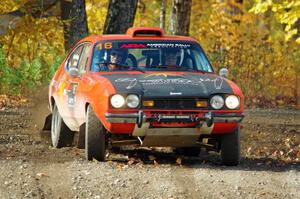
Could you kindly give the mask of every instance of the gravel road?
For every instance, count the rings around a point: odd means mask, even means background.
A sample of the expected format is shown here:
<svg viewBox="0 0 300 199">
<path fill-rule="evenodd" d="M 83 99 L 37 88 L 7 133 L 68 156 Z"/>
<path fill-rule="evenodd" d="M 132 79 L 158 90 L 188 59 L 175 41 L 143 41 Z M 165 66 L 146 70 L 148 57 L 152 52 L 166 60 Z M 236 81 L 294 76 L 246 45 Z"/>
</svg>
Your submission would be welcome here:
<svg viewBox="0 0 300 199">
<path fill-rule="evenodd" d="M 124 148 L 120 150 L 115 149 L 107 158 L 106 162 L 87 162 L 84 157 L 84 151 L 76 148 L 55 149 L 51 147 L 47 136 L 40 136 L 38 129 L 37 120 L 36 113 L 43 113 L 36 110 L 39 106 L 33 102 L 16 107 L 3 107 L 0 111 L 0 198 L 121 198 L 210 198 L 300 198 L 300 112 L 293 110 L 267 110 L 255 109 L 246 111 L 246 118 L 243 122 L 241 139 L 242 149 L 242 160 L 240 165 L 236 167 L 226 167 L 221 165 L 218 154 L 210 152 L 202 151 L 200 156 L 192 158 L 176 155 L 171 149 L 149 148 Z"/>
</svg>

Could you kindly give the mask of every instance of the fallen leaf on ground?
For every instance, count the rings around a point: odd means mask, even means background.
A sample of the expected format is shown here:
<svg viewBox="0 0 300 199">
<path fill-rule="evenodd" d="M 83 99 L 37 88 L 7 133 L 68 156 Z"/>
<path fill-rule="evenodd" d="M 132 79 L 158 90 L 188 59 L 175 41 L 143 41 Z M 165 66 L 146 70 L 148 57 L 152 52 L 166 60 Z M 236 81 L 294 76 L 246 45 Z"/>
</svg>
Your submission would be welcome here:
<svg viewBox="0 0 300 199">
<path fill-rule="evenodd" d="M 298 150 L 297 154 L 297 158 L 300 158 L 300 150 Z"/>
<path fill-rule="evenodd" d="M 159 163 L 157 161 L 153 160 L 155 166 L 159 166 Z"/>
<path fill-rule="evenodd" d="M 156 157 L 152 155 L 148 155 L 150 156 L 147 158 L 150 158 L 148 159 L 152 161 L 156 159 Z"/>
<path fill-rule="evenodd" d="M 248 155 L 249 154 L 252 148 L 253 147 L 249 147 L 247 150 Z"/>
<path fill-rule="evenodd" d="M 130 159 L 127 164 L 130 165 L 134 164 L 135 162 L 135 160 L 134 159 Z"/>
<path fill-rule="evenodd" d="M 179 166 L 180 165 L 182 164 L 182 160 L 179 156 L 176 160 L 176 162 Z"/>
<path fill-rule="evenodd" d="M 45 173 L 37 173 L 36 175 L 39 177 L 49 177 L 49 175 Z"/>
</svg>

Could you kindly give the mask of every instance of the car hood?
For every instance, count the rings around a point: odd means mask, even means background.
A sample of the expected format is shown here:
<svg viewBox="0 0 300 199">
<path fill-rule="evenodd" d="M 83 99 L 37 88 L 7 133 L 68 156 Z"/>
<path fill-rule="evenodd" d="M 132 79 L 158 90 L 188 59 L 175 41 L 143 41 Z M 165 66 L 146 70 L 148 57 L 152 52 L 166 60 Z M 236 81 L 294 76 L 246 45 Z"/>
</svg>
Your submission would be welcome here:
<svg viewBox="0 0 300 199">
<path fill-rule="evenodd" d="M 226 93 L 231 94 L 233 93 L 232 89 L 229 84 L 225 78 L 214 75 L 208 74 L 181 74 L 159 73 L 144 73 L 142 74 L 106 74 L 101 76 L 109 80 L 116 90 L 117 93 L 129 93 L 141 95 L 147 98 L 166 97 L 208 97 L 212 94 L 217 93 Z"/>
</svg>

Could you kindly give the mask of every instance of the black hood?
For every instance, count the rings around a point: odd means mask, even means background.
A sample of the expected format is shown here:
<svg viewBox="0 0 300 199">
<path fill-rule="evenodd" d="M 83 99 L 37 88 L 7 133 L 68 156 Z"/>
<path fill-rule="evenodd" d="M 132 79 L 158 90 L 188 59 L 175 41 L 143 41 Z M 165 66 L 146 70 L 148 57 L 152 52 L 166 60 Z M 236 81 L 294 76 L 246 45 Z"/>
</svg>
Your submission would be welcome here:
<svg viewBox="0 0 300 199">
<path fill-rule="evenodd" d="M 177 75 L 179 74 L 161 73 L 153 73 L 149 74 L 145 73 L 146 74 L 111 74 L 101 75 L 109 80 L 115 88 L 118 93 L 132 93 L 142 95 L 147 98 L 148 97 L 201 97 L 205 98 L 215 93 L 225 93 L 232 94 L 233 92 L 230 86 L 225 79 L 221 77 L 204 74 L 185 74 Z"/>
</svg>

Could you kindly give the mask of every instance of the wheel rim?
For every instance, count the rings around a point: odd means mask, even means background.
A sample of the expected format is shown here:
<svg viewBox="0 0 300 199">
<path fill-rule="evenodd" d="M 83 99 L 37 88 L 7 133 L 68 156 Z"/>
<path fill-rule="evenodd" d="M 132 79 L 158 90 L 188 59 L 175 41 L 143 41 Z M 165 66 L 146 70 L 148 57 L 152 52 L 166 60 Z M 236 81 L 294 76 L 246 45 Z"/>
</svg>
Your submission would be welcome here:
<svg viewBox="0 0 300 199">
<path fill-rule="evenodd" d="M 61 118 L 58 112 L 57 107 L 55 107 L 53 114 L 51 126 L 51 133 L 52 145 L 55 147 L 57 147 L 58 138 L 59 134 L 59 127 L 61 122 Z"/>
</svg>

